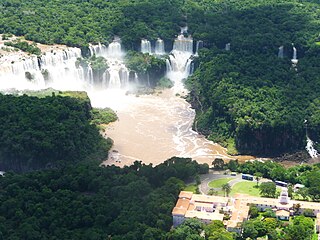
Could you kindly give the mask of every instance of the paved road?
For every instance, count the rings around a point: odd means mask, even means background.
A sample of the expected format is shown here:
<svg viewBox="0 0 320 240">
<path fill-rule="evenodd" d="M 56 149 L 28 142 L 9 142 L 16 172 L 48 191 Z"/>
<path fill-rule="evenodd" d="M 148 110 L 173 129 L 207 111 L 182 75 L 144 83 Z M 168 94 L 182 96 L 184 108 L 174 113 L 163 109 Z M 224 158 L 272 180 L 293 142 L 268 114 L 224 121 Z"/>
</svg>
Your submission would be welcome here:
<svg viewBox="0 0 320 240">
<path fill-rule="evenodd" d="M 211 171 L 207 174 L 203 175 L 200 177 L 201 181 L 201 185 L 200 183 L 199 188 L 201 194 L 207 194 L 210 189 L 209 185 L 208 184 L 212 181 L 218 179 L 224 178 L 228 178 L 233 177 L 234 179 L 228 182 L 230 184 L 231 188 L 236 184 L 240 182 L 247 181 L 247 180 L 242 179 L 241 174 L 242 173 L 238 173 L 236 176 L 232 176 L 229 174 L 224 175 L 225 171 L 215 171 L 209 170 Z M 271 180 L 263 178 L 259 181 L 259 183 L 271 181 Z M 254 179 L 253 182 L 256 182 Z"/>
<path fill-rule="evenodd" d="M 223 178 L 227 178 L 234 177 L 229 174 L 224 175 L 225 171 L 211 171 L 207 174 L 203 175 L 200 177 L 201 181 L 201 183 L 199 187 L 200 192 L 203 194 L 207 194 L 210 189 L 209 185 L 208 187 L 209 182 L 213 181 L 214 180 Z M 241 176 L 241 174 L 237 174 L 237 176 L 234 176 L 235 179 L 229 182 L 231 186 L 232 186 L 238 182 L 242 181 Z"/>
</svg>

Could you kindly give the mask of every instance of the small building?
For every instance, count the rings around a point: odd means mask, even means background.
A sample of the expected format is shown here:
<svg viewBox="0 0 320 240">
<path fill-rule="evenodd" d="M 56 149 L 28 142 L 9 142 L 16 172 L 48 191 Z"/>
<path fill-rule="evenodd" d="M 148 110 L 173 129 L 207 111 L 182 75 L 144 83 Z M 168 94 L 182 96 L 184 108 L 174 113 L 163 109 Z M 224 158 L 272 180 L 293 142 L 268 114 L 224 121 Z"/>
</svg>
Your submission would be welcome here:
<svg viewBox="0 0 320 240">
<path fill-rule="evenodd" d="M 224 222 L 226 229 L 231 232 L 236 232 L 241 234 L 242 223 L 249 219 L 249 205 L 255 205 L 260 211 L 264 211 L 268 208 L 274 211 L 278 220 L 284 220 L 288 221 L 291 215 L 293 215 L 295 211 L 294 206 L 299 206 L 297 213 L 302 214 L 306 209 L 310 209 L 317 218 L 315 222 L 315 226 L 317 233 L 320 233 L 320 202 L 312 202 L 292 200 L 288 197 L 288 189 L 283 187 L 280 195 L 278 199 L 274 198 L 269 198 L 255 197 L 244 194 L 237 194 L 232 197 L 209 196 L 207 195 L 193 194 L 192 192 L 182 191 L 180 193 L 176 205 L 172 211 L 173 225 L 175 227 L 183 223 L 187 219 L 192 218 L 196 218 L 207 224 L 214 220 L 220 220 Z M 224 216 L 228 216 L 230 219 L 224 221 Z"/>
<path fill-rule="evenodd" d="M 300 189 L 305 187 L 305 185 L 301 184 L 295 184 L 293 189 L 294 191 L 295 192 L 299 190 Z"/>
<path fill-rule="evenodd" d="M 279 220 L 284 220 L 288 221 L 290 216 L 290 211 L 284 210 L 277 210 L 276 213 L 276 218 Z"/>
</svg>

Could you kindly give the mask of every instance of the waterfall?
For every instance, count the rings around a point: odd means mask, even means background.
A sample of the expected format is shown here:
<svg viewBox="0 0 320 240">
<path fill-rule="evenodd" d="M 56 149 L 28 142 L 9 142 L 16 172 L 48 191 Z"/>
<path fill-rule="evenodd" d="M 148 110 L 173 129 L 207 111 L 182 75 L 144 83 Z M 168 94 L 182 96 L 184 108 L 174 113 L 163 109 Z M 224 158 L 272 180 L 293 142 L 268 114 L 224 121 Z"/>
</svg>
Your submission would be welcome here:
<svg viewBox="0 0 320 240">
<path fill-rule="evenodd" d="M 291 61 L 293 64 L 297 64 L 298 63 L 297 54 L 297 50 L 292 43 L 293 49 L 293 59 L 292 57 Z"/>
<path fill-rule="evenodd" d="M 78 48 L 69 48 L 63 51 L 56 51 L 48 52 L 40 57 L 41 68 L 48 72 L 48 79 L 49 83 L 48 86 L 58 89 L 65 90 L 74 90 L 85 89 L 87 84 L 85 75 L 83 70 L 80 65 L 77 69 L 76 64 L 77 58 L 81 58 L 81 50 Z M 87 72 L 89 78 L 93 73 Z"/>
<path fill-rule="evenodd" d="M 313 145 L 314 145 L 313 141 L 307 136 L 307 142 L 306 149 L 309 154 L 311 157 L 312 158 L 317 158 L 319 155 L 317 151 L 314 147 Z"/>
<path fill-rule="evenodd" d="M 166 65 L 167 73 L 172 72 L 173 71 L 172 67 L 170 63 L 170 60 L 168 59 L 166 59 Z"/>
<path fill-rule="evenodd" d="M 190 74 L 191 76 L 194 72 L 194 62 L 191 62 L 190 70 Z"/>
<path fill-rule="evenodd" d="M 151 48 L 151 44 L 149 40 L 143 39 L 141 41 L 141 52 L 143 53 L 147 53 L 151 54 L 152 53 Z"/>
<path fill-rule="evenodd" d="M 158 38 L 155 45 L 155 54 L 158 55 L 164 55 L 165 53 L 164 45 L 164 41 L 162 39 Z"/>
<path fill-rule="evenodd" d="M 93 74 L 91 66 L 88 66 L 87 71 L 86 78 L 89 82 L 89 83 L 92 87 L 93 83 L 94 85 Z"/>
<path fill-rule="evenodd" d="M 95 54 L 97 56 L 101 56 L 105 58 L 108 66 L 108 68 L 104 74 L 103 73 L 102 82 L 97 86 L 101 86 L 104 90 L 106 87 L 116 89 L 124 88 L 128 87 L 129 81 L 129 72 L 127 68 L 124 63 L 124 53 L 122 50 L 121 44 L 119 39 L 116 39 L 106 47 L 107 46 L 99 44 L 97 45 L 93 45 L 89 46 L 90 51 L 91 55 Z"/>
<path fill-rule="evenodd" d="M 177 51 L 190 53 L 192 56 L 193 52 L 193 41 L 192 37 L 185 37 L 182 34 L 178 36 L 177 39 L 175 39 L 173 47 L 173 51 Z"/>
<path fill-rule="evenodd" d="M 198 55 L 198 51 L 203 48 L 203 41 L 202 40 L 198 40 L 196 44 L 196 54 L 194 55 Z"/>
<path fill-rule="evenodd" d="M 67 48 L 63 49 L 56 47 L 45 53 L 41 57 L 31 56 L 25 56 L 21 53 L 18 53 L 5 56 L 0 59 L 0 89 L 10 89 L 12 88 L 20 90 L 28 89 L 37 90 L 47 87 L 52 87 L 63 90 L 67 89 L 69 90 L 84 89 L 85 84 L 85 72 L 81 66 L 76 67 L 76 62 L 78 57 L 81 57 L 81 50 L 77 48 Z"/>
<path fill-rule="evenodd" d="M 174 88 L 175 91 L 178 92 L 184 91 L 184 87 L 182 81 L 182 80 L 190 75 L 193 52 L 193 41 L 192 37 L 186 37 L 182 34 L 176 38 L 174 42 L 173 49 L 169 55 L 169 59 L 166 60 L 167 70 L 167 77 L 175 83 Z"/>
<path fill-rule="evenodd" d="M 283 58 L 284 56 L 284 46 L 280 46 L 279 49 L 278 54 L 278 58 Z"/>
<path fill-rule="evenodd" d="M 225 50 L 228 51 L 230 51 L 231 45 L 232 44 L 228 43 L 225 45 Z"/>
</svg>

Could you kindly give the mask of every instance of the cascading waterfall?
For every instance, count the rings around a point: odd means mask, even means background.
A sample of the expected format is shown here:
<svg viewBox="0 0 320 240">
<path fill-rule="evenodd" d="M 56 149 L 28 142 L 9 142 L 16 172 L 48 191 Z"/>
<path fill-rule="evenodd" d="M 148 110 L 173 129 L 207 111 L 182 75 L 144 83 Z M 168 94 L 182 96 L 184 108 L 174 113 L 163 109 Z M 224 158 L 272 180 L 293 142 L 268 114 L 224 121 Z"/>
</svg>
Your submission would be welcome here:
<svg viewBox="0 0 320 240">
<path fill-rule="evenodd" d="M 196 51 L 195 55 L 198 56 L 198 51 L 203 48 L 203 41 L 202 40 L 198 40 L 196 44 Z"/>
<path fill-rule="evenodd" d="M 163 55 L 165 54 L 164 41 L 162 39 L 158 38 L 155 44 L 155 54 L 158 55 Z"/>
<path fill-rule="evenodd" d="M 101 56 L 105 58 L 108 66 L 108 68 L 103 75 L 101 84 L 103 89 L 107 88 L 118 89 L 127 87 L 129 83 L 129 72 L 127 68 L 124 63 L 123 56 L 124 58 L 124 53 L 122 50 L 120 40 L 116 39 L 106 47 L 106 46 L 101 44 L 95 45 L 90 45 L 89 47 L 91 55 Z"/>
<path fill-rule="evenodd" d="M 297 54 L 297 50 L 292 43 L 293 49 L 293 59 L 292 57 L 291 61 L 293 64 L 297 64 L 298 63 Z"/>
<path fill-rule="evenodd" d="M 143 53 L 147 53 L 151 54 L 152 52 L 151 48 L 151 44 L 149 40 L 145 39 L 142 39 L 141 42 L 141 52 Z"/>
<path fill-rule="evenodd" d="M 86 89 L 87 85 L 87 79 L 92 79 L 92 71 L 88 70 L 87 74 L 84 74 L 84 69 L 80 66 L 76 68 L 76 64 L 77 58 L 81 58 L 81 50 L 78 48 L 72 48 L 63 51 L 53 52 L 48 52 L 40 57 L 40 63 L 42 71 L 47 73 L 47 81 L 49 81 L 49 86 L 57 89 L 66 90 L 82 90 Z"/>
<path fill-rule="evenodd" d="M 169 56 L 169 60 L 167 60 L 167 77 L 175 83 L 174 88 L 176 92 L 184 91 L 184 87 L 182 83 L 182 80 L 190 75 L 191 69 L 191 65 L 193 53 L 193 41 L 192 37 L 186 37 L 182 34 L 177 37 L 174 42 L 173 49 Z"/>
<path fill-rule="evenodd" d="M 37 90 L 47 87 L 51 87 L 63 90 L 67 89 L 70 90 L 81 90 L 85 88 L 86 82 L 85 83 L 86 75 L 82 66 L 76 67 L 76 62 L 78 57 L 81 57 L 81 50 L 77 48 L 67 48 L 65 49 L 53 49 L 49 52 L 47 52 L 40 57 L 32 56 L 22 56 L 22 54 L 14 54 L 2 57 L 0 60 L 0 89 L 13 89 L 22 90 L 26 89 Z"/>
<path fill-rule="evenodd" d="M 314 144 L 312 140 L 307 136 L 307 142 L 306 149 L 309 154 L 311 157 L 312 158 L 317 158 L 319 155 L 317 151 L 314 147 Z"/>
<path fill-rule="evenodd" d="M 283 58 L 284 56 L 284 46 L 280 46 L 279 49 L 278 54 L 278 58 Z"/>
<path fill-rule="evenodd" d="M 313 141 L 309 138 L 308 133 L 308 121 L 307 119 L 305 120 L 304 121 L 306 131 L 306 135 L 307 143 L 305 148 L 312 159 L 313 158 L 317 158 L 319 155 L 317 151 L 314 147 L 314 145 Z"/>
<path fill-rule="evenodd" d="M 183 34 L 180 35 L 176 38 L 178 39 L 175 39 L 173 47 L 173 51 L 177 51 L 190 53 L 192 56 L 193 52 L 193 40 L 191 36 L 186 37 L 185 38 Z"/>
</svg>

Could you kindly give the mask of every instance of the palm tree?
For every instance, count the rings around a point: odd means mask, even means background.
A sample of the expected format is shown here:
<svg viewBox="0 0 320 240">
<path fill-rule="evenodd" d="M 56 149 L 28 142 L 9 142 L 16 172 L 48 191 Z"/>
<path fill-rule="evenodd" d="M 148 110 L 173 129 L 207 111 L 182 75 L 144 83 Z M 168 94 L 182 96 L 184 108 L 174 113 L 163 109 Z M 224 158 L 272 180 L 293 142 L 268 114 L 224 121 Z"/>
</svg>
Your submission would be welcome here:
<svg viewBox="0 0 320 240">
<path fill-rule="evenodd" d="M 231 193 L 231 186 L 227 183 L 222 185 L 222 189 L 224 192 L 226 197 L 227 196 L 228 198 L 230 191 Z"/>
<path fill-rule="evenodd" d="M 257 182 L 257 187 L 258 185 L 258 184 L 263 175 L 261 174 L 263 173 L 258 172 L 257 171 L 254 175 Z"/>
</svg>

